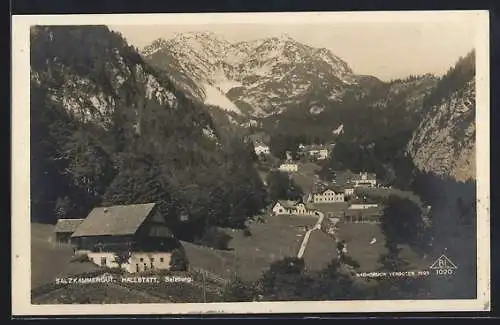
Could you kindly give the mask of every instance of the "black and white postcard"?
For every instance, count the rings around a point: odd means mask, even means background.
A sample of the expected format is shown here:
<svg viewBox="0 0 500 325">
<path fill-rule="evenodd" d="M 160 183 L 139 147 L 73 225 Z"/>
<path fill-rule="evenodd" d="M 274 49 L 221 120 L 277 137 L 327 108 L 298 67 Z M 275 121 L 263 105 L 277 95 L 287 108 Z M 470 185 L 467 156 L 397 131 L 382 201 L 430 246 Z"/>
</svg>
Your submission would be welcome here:
<svg viewBox="0 0 500 325">
<path fill-rule="evenodd" d="M 489 121 L 489 19 L 487 11 L 393 12 L 229 13 L 104 15 L 13 16 L 12 55 L 13 59 L 12 290 L 13 315 L 264 313 L 479 311 L 490 310 Z"/>
</svg>

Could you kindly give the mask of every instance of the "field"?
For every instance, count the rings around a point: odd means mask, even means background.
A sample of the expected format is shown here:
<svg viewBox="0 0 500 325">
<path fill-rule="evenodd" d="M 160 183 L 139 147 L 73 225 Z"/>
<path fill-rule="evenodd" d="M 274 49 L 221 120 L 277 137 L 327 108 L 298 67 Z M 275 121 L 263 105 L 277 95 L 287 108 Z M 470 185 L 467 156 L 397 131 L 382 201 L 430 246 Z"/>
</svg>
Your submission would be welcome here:
<svg viewBox="0 0 500 325">
<path fill-rule="evenodd" d="M 311 270 L 316 271 L 320 270 L 326 267 L 329 263 L 337 258 L 336 247 L 336 243 L 334 239 L 330 236 L 325 233 L 321 230 L 315 230 L 311 232 L 308 244 L 305 251 L 303 256 L 307 269 Z"/>
<path fill-rule="evenodd" d="M 385 246 L 385 239 L 379 224 L 343 223 L 339 225 L 338 238 L 346 241 L 348 252 L 349 255 L 360 264 L 359 272 L 366 272 L 375 271 L 381 266 L 378 261 L 381 255 L 387 253 Z M 416 269 L 428 266 L 426 261 L 420 259 L 407 245 L 402 245 L 401 257 L 410 264 L 410 266 Z M 376 242 L 370 245 L 370 241 L 375 238 Z"/>
<path fill-rule="evenodd" d="M 195 267 L 206 270 L 229 279 L 235 274 L 245 280 L 257 280 L 269 265 L 269 264 L 284 257 L 296 255 L 305 233 L 305 226 L 311 227 L 317 222 L 317 217 L 293 216 L 282 215 L 278 216 L 266 216 L 266 223 L 253 223 L 249 225 L 252 236 L 245 237 L 242 231 L 225 229 L 233 238 L 229 244 L 231 251 L 221 251 L 188 243 L 184 243 L 190 264 Z M 307 254 L 312 261 L 317 264 L 323 261 L 329 262 L 331 258 L 323 253 L 332 246 L 330 241 L 315 241 L 311 249 Z"/>
<path fill-rule="evenodd" d="M 304 193 L 311 192 L 314 186 L 316 179 L 316 173 L 319 168 L 316 164 L 312 163 L 298 163 L 298 172 L 291 174 L 293 179 L 296 184 L 300 186 Z"/>
<path fill-rule="evenodd" d="M 72 246 L 64 244 L 56 244 L 53 235 L 53 226 L 44 224 L 32 223 L 31 226 L 31 287 L 34 288 L 41 285 L 49 283 L 54 281 L 56 277 L 63 277 L 82 273 L 91 272 L 97 270 L 97 266 L 90 263 L 70 263 L 73 256 L 73 250 Z"/>
</svg>

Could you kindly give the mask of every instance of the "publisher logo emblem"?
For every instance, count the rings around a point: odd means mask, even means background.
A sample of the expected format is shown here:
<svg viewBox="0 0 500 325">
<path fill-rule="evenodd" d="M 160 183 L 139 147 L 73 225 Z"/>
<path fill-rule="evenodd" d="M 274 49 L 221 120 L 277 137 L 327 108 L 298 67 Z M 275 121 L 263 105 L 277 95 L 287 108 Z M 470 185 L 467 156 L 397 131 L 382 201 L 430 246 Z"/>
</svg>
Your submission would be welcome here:
<svg viewBox="0 0 500 325">
<path fill-rule="evenodd" d="M 444 255 L 441 255 L 429 268 L 435 271 L 437 275 L 452 275 L 457 268 L 457 267 L 449 258 Z"/>
</svg>

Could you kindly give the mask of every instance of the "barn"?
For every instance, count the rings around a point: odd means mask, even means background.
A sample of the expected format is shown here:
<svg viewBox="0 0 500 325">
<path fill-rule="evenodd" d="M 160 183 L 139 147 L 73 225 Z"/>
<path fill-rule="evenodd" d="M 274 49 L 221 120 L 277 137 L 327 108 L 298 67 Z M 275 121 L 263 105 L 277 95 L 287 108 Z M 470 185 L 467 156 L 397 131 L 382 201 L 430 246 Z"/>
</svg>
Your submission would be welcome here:
<svg viewBox="0 0 500 325">
<path fill-rule="evenodd" d="M 71 244 L 71 236 L 82 222 L 85 219 L 73 219 L 59 218 L 54 228 L 55 239 L 57 243 L 62 243 Z"/>
</svg>

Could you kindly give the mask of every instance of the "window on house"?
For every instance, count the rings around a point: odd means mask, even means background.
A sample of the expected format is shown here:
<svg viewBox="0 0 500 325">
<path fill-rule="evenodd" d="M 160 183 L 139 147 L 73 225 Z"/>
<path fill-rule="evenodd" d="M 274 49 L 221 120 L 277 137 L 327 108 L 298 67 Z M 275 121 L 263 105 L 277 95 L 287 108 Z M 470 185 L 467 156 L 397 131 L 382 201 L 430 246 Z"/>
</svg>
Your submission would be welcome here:
<svg viewBox="0 0 500 325">
<path fill-rule="evenodd" d="M 161 264 L 162 263 L 164 262 L 164 258 L 162 256 L 160 259 Z"/>
<path fill-rule="evenodd" d="M 154 262 L 155 259 L 152 257 L 150 259 L 151 262 Z"/>
<path fill-rule="evenodd" d="M 140 262 L 143 262 L 145 260 L 142 258 L 140 258 Z"/>
<path fill-rule="evenodd" d="M 101 265 L 103 266 L 107 264 L 106 261 L 107 263 L 107 261 L 106 257 L 101 257 Z"/>
</svg>

